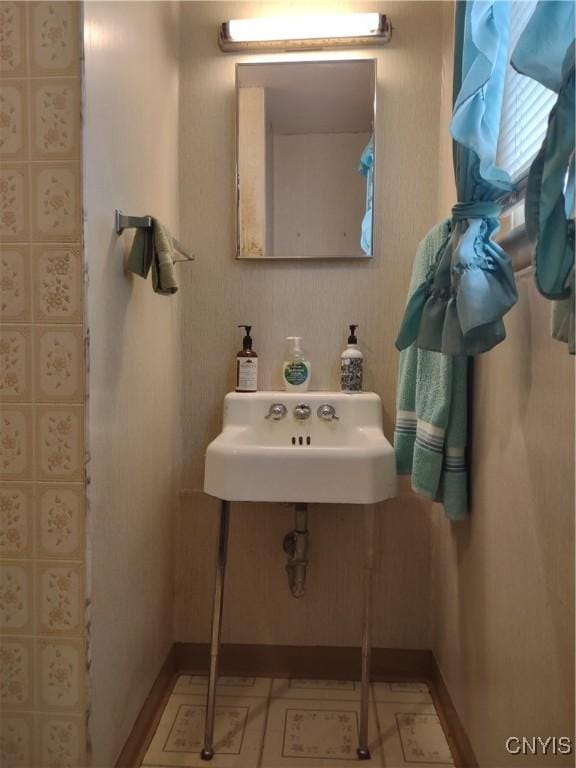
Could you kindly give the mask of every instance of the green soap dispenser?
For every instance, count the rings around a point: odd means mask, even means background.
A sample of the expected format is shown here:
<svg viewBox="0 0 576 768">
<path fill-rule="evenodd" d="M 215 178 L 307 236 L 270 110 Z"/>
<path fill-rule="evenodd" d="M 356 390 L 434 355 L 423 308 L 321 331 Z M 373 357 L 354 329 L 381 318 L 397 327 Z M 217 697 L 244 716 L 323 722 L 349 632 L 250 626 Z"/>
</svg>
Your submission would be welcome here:
<svg viewBox="0 0 576 768">
<path fill-rule="evenodd" d="M 242 324 L 237 327 L 245 329 L 245 335 L 243 339 L 243 348 L 237 353 L 236 362 L 236 392 L 257 392 L 258 355 L 252 348 L 253 341 L 250 334 L 252 326 Z"/>
<path fill-rule="evenodd" d="M 286 358 L 283 363 L 282 375 L 284 387 L 287 391 L 307 391 L 310 383 L 311 369 L 310 361 L 306 359 L 301 347 L 302 337 L 287 337 L 286 342 Z"/>
<path fill-rule="evenodd" d="M 341 364 L 340 387 L 342 392 L 348 393 L 361 392 L 363 383 L 363 355 L 358 346 L 358 340 L 355 332 L 358 327 L 355 323 L 350 325 L 350 334 L 348 338 L 348 345 L 341 356 Z"/>
</svg>

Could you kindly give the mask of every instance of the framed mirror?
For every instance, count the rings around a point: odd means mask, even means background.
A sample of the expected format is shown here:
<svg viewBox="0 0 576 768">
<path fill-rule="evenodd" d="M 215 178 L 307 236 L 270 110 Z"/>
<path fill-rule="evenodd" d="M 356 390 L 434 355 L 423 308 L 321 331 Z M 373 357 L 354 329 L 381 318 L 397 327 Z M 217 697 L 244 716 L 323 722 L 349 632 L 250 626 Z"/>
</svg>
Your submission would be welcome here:
<svg viewBox="0 0 576 768">
<path fill-rule="evenodd" d="M 237 257 L 254 259 L 366 258 L 372 255 L 373 206 L 375 155 L 375 105 L 376 59 L 346 60 L 236 64 L 237 142 Z"/>
</svg>

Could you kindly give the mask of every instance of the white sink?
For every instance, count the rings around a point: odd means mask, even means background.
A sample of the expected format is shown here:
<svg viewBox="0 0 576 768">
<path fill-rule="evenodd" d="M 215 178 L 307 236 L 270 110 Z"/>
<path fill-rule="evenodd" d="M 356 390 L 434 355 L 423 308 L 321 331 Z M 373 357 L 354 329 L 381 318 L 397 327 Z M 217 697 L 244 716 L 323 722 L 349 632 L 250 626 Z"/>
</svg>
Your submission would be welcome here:
<svg viewBox="0 0 576 768">
<path fill-rule="evenodd" d="M 204 490 L 208 494 L 227 501 L 251 501 L 371 504 L 396 495 L 396 464 L 393 449 L 382 432 L 382 407 L 380 397 L 374 393 L 306 392 L 263 391 L 254 393 L 229 393 L 224 400 L 223 432 L 207 447 Z M 287 414 L 277 421 L 266 417 L 274 403 L 286 406 Z M 317 415 L 318 407 L 326 404 L 333 407 L 338 419 L 324 420 Z M 302 403 L 310 407 L 310 416 L 304 420 L 295 419 L 294 408 Z"/>
</svg>

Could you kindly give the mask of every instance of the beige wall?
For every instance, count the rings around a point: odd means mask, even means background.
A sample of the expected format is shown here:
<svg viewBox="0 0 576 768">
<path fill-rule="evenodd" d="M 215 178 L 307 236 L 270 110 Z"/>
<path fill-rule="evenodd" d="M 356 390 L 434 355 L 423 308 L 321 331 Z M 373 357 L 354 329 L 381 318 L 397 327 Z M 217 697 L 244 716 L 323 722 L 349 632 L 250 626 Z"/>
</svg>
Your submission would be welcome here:
<svg viewBox="0 0 576 768">
<path fill-rule="evenodd" d="M 261 87 L 239 88 L 238 95 L 239 102 L 238 117 L 238 143 L 246 148 L 238 161 L 238 177 L 243 179 L 238 205 L 239 215 L 243 223 L 240 234 L 240 254 L 263 256 L 266 251 L 267 231 L 269 227 L 267 197 L 271 194 L 267 187 L 267 176 L 269 172 L 266 163 L 266 159 L 269 152 L 269 128 L 267 118 L 266 91 Z"/>
<path fill-rule="evenodd" d="M 178 7 L 170 3 L 89 2 L 85 5 L 86 87 L 85 141 L 86 241 L 89 286 L 90 494 L 91 704 L 90 727 L 94 767 L 107 768 L 113 765 L 172 642 L 172 525 L 178 427 L 177 378 L 180 372 L 176 320 L 176 298 L 160 297 L 152 293 L 151 282 L 124 273 L 123 262 L 133 234 L 117 237 L 112 224 L 115 207 L 129 214 L 158 216 L 178 235 L 177 178 L 178 156 Z"/>
<path fill-rule="evenodd" d="M 26 3 L 0 2 L 0 563 L 0 766 L 84 765 L 85 726 L 84 499 L 84 326 L 82 248 L 80 73 L 81 62 L 79 4 L 65 2 Z"/>
<path fill-rule="evenodd" d="M 274 175 L 274 210 L 278 212 L 273 227 L 273 256 L 324 256 L 328 255 L 365 256 L 360 244 L 361 228 L 366 208 L 366 179 L 357 170 L 362 153 L 370 138 L 370 134 L 365 132 L 278 134 L 273 137 Z"/>
<path fill-rule="evenodd" d="M 475 361 L 472 454 L 472 513 L 469 522 L 450 524 L 438 507 L 434 507 L 433 560 L 435 634 L 432 647 L 481 767 L 537 765 L 573 765 L 573 756 L 524 758 L 507 754 L 504 746 L 507 736 L 574 736 L 574 366 L 565 346 L 553 341 L 548 333 L 550 305 L 534 288 L 532 269 L 517 273 L 519 304 L 506 316 L 507 340 Z M 442 125 L 449 125 L 452 85 L 451 59 L 453 44 L 449 4 L 445 5 L 444 19 Z M 444 215 L 454 198 L 450 141 L 443 127 L 440 151 L 440 214 Z"/>
<path fill-rule="evenodd" d="M 474 437 L 472 445 L 472 513 L 469 523 L 451 525 L 437 513 L 434 537 L 434 612 L 436 623 L 433 649 L 482 768 L 508 765 L 573 765 L 573 757 L 524 759 L 507 755 L 503 746 L 507 736 L 573 736 L 574 710 L 574 379 L 573 362 L 564 346 L 549 338 L 549 304 L 535 290 L 531 269 L 518 274 L 519 304 L 507 315 L 507 341 L 477 360 L 474 381 Z"/>
<path fill-rule="evenodd" d="M 234 358 L 242 340 L 236 324 L 252 322 L 255 347 L 260 356 L 260 388 L 281 388 L 280 368 L 286 335 L 302 335 L 313 366 L 313 388 L 337 388 L 339 357 L 347 339 L 347 323 L 357 322 L 366 360 L 366 386 L 383 396 L 386 435 L 392 438 L 397 360 L 393 342 L 403 308 L 416 244 L 436 219 L 441 16 L 437 3 L 296 3 L 194 2 L 182 6 L 180 142 L 181 236 L 197 254 L 196 264 L 183 275 L 182 328 L 182 422 L 184 430 L 182 486 L 193 493 L 183 497 L 177 527 L 176 640 L 204 641 L 208 639 L 214 544 L 215 506 L 202 496 L 204 448 L 220 429 L 223 396 L 234 387 Z M 234 213 L 235 62 L 266 57 L 223 55 L 216 44 L 217 23 L 229 18 L 298 10 L 314 11 L 381 10 L 389 14 L 396 29 L 392 43 L 378 53 L 377 174 L 375 208 L 375 257 L 362 263 L 322 262 L 248 262 L 235 260 Z M 308 594 L 301 602 L 290 597 L 284 571 L 283 535 L 292 525 L 290 510 L 273 504 L 233 510 L 230 564 L 223 639 L 238 642 L 356 644 L 360 635 L 359 610 L 361 518 L 357 510 L 332 507 L 312 509 L 310 524 L 311 543 Z M 377 575 L 375 639 L 380 646 L 430 647 L 430 523 L 423 503 L 414 499 L 391 502 L 381 517 L 380 561 Z M 373 50 L 307 55 L 311 58 L 374 56 Z"/>
</svg>

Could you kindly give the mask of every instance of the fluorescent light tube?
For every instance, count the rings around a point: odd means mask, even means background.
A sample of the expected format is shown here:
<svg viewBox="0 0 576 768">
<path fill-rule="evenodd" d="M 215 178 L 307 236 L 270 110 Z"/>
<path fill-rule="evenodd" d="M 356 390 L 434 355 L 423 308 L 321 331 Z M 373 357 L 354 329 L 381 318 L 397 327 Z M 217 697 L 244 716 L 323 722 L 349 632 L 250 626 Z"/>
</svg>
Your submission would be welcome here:
<svg viewBox="0 0 576 768">
<path fill-rule="evenodd" d="M 250 42 L 259 41 L 312 39 L 318 38 L 360 37 L 378 34 L 380 26 L 380 13 L 357 13 L 357 14 L 278 17 L 232 20 L 228 22 L 228 27 L 230 40 L 237 42 Z"/>
</svg>

